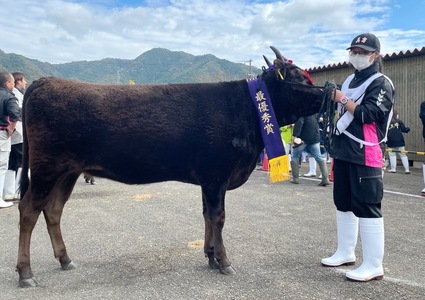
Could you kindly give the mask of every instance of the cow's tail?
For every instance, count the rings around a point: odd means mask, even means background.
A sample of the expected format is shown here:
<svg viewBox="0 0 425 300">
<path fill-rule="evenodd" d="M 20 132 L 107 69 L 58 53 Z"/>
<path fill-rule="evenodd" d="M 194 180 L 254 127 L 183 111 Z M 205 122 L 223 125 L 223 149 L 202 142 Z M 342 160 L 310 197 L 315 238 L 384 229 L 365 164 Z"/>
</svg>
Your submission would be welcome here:
<svg viewBox="0 0 425 300">
<path fill-rule="evenodd" d="M 23 119 L 23 151 L 22 166 L 22 170 L 20 182 L 20 197 L 21 201 L 27 191 L 29 186 L 29 156 L 28 141 L 26 135 L 25 125 L 24 118 Z"/>
<path fill-rule="evenodd" d="M 20 199 L 22 200 L 29 187 L 29 150 L 27 134 L 26 130 L 26 126 L 25 109 L 28 99 L 36 86 L 37 81 L 29 86 L 24 96 L 23 104 L 22 109 L 22 116 L 23 138 L 23 151 L 22 166 L 22 170 L 20 182 Z"/>
</svg>

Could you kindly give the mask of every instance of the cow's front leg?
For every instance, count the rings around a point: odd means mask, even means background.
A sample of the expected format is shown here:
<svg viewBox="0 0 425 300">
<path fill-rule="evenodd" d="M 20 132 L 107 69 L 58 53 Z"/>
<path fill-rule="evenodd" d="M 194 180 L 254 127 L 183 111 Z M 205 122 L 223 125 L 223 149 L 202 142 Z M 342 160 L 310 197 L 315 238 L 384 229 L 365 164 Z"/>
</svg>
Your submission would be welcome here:
<svg viewBox="0 0 425 300">
<path fill-rule="evenodd" d="M 234 274 L 235 271 L 227 257 L 226 250 L 223 241 L 222 234 L 222 230 L 224 226 L 225 218 L 225 202 L 226 184 L 223 183 L 219 184 L 215 183 L 202 186 L 203 212 L 205 223 L 205 237 L 204 252 L 209 261 L 209 265 L 213 268 L 218 268 L 224 274 Z"/>
</svg>

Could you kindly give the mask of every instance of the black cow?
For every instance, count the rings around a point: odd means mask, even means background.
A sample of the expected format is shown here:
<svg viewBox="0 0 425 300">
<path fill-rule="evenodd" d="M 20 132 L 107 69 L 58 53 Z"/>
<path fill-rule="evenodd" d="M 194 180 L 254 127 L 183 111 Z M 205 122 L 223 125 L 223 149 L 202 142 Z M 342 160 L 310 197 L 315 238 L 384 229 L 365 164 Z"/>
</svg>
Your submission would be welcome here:
<svg viewBox="0 0 425 300">
<path fill-rule="evenodd" d="M 225 191 L 237 188 L 246 182 L 254 169 L 263 145 L 256 109 L 251 100 L 246 80 L 214 83 L 192 84 L 144 85 L 129 86 L 92 84 L 50 77 L 37 80 L 28 89 L 25 95 L 23 112 L 24 140 L 23 174 L 21 185 L 19 252 L 17 264 L 20 286 L 37 286 L 30 265 L 30 244 L 32 231 L 41 212 L 44 214 L 54 253 L 64 270 L 75 267 L 67 253 L 60 229 L 60 220 L 64 205 L 69 198 L 76 182 L 82 172 L 128 184 L 141 184 L 173 180 L 201 186 L 205 234 L 204 252 L 209 261 L 209 265 L 225 274 L 234 273 L 222 240 L 222 231 L 225 220 Z M 279 125 L 294 123 L 301 115 L 311 115 L 319 110 L 323 97 L 323 91 L 313 87 L 309 79 L 301 69 L 285 60 L 278 52 L 273 69 L 264 69 L 258 80 L 265 80 Z M 30 168 L 31 179 L 27 177 Z"/>
</svg>

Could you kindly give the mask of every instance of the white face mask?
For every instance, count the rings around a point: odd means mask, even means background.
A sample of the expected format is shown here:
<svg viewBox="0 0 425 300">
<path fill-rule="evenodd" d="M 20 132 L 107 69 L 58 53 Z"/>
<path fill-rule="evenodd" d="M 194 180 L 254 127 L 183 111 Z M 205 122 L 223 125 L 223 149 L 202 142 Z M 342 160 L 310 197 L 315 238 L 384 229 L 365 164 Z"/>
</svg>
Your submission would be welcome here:
<svg viewBox="0 0 425 300">
<path fill-rule="evenodd" d="M 356 70 L 360 71 L 372 65 L 373 61 L 374 60 L 370 61 L 371 55 L 373 55 L 373 53 L 370 55 L 366 55 L 350 53 L 349 56 L 349 61 L 353 66 Z"/>
</svg>

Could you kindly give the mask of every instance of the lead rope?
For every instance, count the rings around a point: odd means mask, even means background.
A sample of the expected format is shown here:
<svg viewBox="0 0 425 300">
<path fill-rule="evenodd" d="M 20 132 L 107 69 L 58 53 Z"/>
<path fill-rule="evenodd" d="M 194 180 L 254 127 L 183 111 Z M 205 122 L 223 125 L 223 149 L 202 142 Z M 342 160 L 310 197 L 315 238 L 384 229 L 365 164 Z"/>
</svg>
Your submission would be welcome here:
<svg viewBox="0 0 425 300">
<path fill-rule="evenodd" d="M 326 81 L 324 88 L 324 98 L 321 107 L 319 111 L 318 118 L 323 117 L 323 126 L 324 144 L 328 152 L 332 143 L 332 135 L 334 131 L 336 122 L 335 118 L 336 116 L 337 103 L 331 99 L 335 98 L 336 89 L 339 87 L 333 82 Z"/>
</svg>

